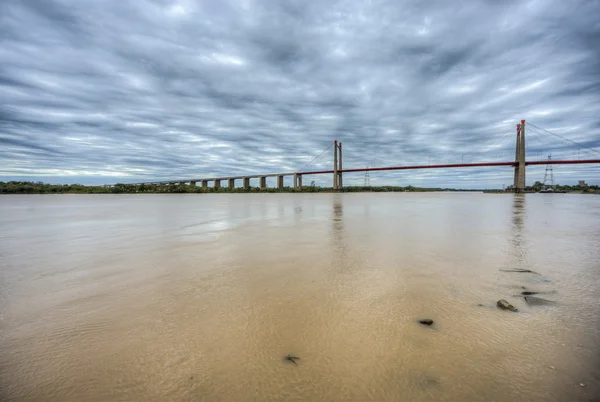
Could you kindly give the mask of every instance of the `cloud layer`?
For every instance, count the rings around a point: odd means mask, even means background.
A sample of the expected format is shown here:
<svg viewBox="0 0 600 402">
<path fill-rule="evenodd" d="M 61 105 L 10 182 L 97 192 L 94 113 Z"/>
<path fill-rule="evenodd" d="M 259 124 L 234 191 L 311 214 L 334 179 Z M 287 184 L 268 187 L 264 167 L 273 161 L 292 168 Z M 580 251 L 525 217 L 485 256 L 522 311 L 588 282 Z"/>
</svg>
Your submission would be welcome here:
<svg viewBox="0 0 600 402">
<path fill-rule="evenodd" d="M 592 1 L 376 1 L 334 1 L 328 2 L 244 0 L 223 1 L 111 0 L 98 1 L 56 0 L 2 0 L 0 10 L 0 181 L 18 178 L 58 182 L 107 183 L 299 171 L 335 139 L 344 142 L 344 167 L 513 160 L 515 124 L 522 118 L 584 146 L 580 147 L 530 126 L 528 132 L 528 159 L 545 159 L 551 151 L 553 158 L 600 158 L 600 152 L 587 149 L 600 146 L 600 3 Z M 453 185 L 462 188 L 493 187 L 512 183 L 511 169 L 491 168 L 476 170 L 371 173 L 371 184 Z M 555 167 L 556 180 L 564 184 L 581 178 L 600 185 L 599 166 Z M 332 152 L 327 152 L 305 170 L 331 168 Z M 543 179 L 542 167 L 529 169 L 528 182 Z M 362 184 L 363 174 L 351 174 L 344 184 Z M 313 176 L 317 184 L 330 184 L 331 177 Z"/>
</svg>

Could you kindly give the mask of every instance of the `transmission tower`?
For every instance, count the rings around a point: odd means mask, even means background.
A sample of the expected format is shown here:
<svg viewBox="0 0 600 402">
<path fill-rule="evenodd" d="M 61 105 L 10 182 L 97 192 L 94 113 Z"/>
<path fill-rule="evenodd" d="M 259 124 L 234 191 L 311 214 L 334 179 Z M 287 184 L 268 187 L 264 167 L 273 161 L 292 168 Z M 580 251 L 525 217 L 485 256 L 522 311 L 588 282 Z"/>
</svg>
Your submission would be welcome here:
<svg viewBox="0 0 600 402">
<path fill-rule="evenodd" d="M 365 173 L 364 182 L 364 187 L 370 187 L 370 179 L 369 172 L 368 169 Z M 369 167 L 368 163 L 366 166 L 367 170 Z"/>
<path fill-rule="evenodd" d="M 547 163 L 544 176 L 543 183 L 544 188 L 548 188 L 549 187 L 553 189 L 555 184 L 554 185 L 553 169 L 553 165 Z M 549 154 L 548 157 L 548 161 L 551 161 L 551 154 Z M 548 186 L 548 181 L 550 182 L 550 186 Z"/>
</svg>

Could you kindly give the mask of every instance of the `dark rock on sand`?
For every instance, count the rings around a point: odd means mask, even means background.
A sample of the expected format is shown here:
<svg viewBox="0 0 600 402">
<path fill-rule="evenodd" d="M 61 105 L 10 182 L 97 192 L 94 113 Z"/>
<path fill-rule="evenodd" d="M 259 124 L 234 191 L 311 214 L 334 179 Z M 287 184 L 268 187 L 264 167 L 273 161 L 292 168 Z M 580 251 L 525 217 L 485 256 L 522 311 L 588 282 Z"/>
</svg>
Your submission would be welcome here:
<svg viewBox="0 0 600 402">
<path fill-rule="evenodd" d="M 538 291 L 540 292 L 532 291 L 527 291 L 521 292 L 522 295 L 527 296 L 541 294 L 553 294 L 557 292 L 554 290 L 550 290 L 552 291 Z"/>
<path fill-rule="evenodd" d="M 533 296 L 525 296 L 524 298 L 528 305 L 531 306 L 535 306 L 552 305 L 556 303 L 556 302 Z"/>
<path fill-rule="evenodd" d="M 518 309 L 516 308 L 511 304 L 507 301 L 503 299 L 497 301 L 497 307 L 498 307 L 505 310 L 509 310 L 514 312 L 518 312 Z"/>
<path fill-rule="evenodd" d="M 525 273 L 531 273 L 540 275 L 537 272 L 525 269 L 520 269 L 516 268 L 518 269 L 501 269 L 500 271 L 504 272 L 508 272 Z"/>
<path fill-rule="evenodd" d="M 439 387 L 439 381 L 436 377 L 430 376 L 426 376 L 421 382 L 420 386 L 425 389 L 427 389 Z"/>
<path fill-rule="evenodd" d="M 289 354 L 283 358 L 285 359 L 283 360 L 290 361 L 296 365 L 297 365 L 296 361 L 294 360 L 300 360 L 300 358 Z"/>
<path fill-rule="evenodd" d="M 429 326 L 433 324 L 435 322 L 431 319 L 423 319 L 418 321 L 420 322 L 418 323 Z"/>
</svg>

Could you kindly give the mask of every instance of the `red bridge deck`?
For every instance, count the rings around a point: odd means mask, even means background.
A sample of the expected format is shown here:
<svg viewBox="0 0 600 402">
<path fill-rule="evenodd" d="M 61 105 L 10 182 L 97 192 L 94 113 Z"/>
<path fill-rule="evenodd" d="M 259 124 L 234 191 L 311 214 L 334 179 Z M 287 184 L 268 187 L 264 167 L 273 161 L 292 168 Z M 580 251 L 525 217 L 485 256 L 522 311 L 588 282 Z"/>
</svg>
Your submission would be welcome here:
<svg viewBox="0 0 600 402">
<path fill-rule="evenodd" d="M 517 162 L 481 162 L 483 163 L 455 164 L 421 165 L 405 166 L 379 167 L 348 169 L 344 169 L 339 172 L 344 173 L 348 173 L 374 171 L 405 170 L 424 169 L 453 168 L 467 168 L 482 167 L 505 166 L 515 166 Z M 526 165 L 569 164 L 600 164 L 600 159 L 593 159 L 591 160 L 559 160 L 537 161 L 532 161 L 526 162 Z M 335 172 L 332 170 L 324 170 L 320 171 L 298 172 L 299 175 L 320 174 L 331 174 Z"/>
</svg>

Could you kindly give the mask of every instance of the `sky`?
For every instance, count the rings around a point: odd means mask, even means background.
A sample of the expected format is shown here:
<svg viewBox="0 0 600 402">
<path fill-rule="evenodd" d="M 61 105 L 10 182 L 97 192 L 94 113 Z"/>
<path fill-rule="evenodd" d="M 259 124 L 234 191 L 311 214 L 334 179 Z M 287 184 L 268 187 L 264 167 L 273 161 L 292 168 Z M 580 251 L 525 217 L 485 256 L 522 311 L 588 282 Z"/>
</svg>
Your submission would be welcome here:
<svg viewBox="0 0 600 402">
<path fill-rule="evenodd" d="M 374 1 L 242 0 L 0 0 L 0 181 L 21 180 L 61 183 L 105 184 L 333 169 L 332 140 L 343 141 L 344 168 L 514 160 L 516 124 L 527 119 L 527 159 L 600 159 L 600 1 L 568 0 Z M 513 171 L 509 168 L 449 169 L 370 173 L 370 185 L 401 185 L 473 188 L 499 188 L 512 183 Z M 553 168 L 555 182 L 573 185 L 578 179 L 600 185 L 600 165 L 561 165 Z M 527 184 L 543 180 L 545 166 L 528 168 Z M 344 175 L 344 185 L 364 185 L 364 172 Z M 332 175 L 306 176 L 303 181 L 331 186 Z"/>
</svg>

